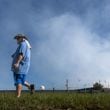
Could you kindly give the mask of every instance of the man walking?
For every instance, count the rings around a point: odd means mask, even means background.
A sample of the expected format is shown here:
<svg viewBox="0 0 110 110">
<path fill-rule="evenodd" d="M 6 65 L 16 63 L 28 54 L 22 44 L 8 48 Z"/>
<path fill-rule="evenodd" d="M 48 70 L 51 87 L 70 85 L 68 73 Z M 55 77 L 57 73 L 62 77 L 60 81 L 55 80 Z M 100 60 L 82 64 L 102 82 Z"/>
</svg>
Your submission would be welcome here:
<svg viewBox="0 0 110 110">
<path fill-rule="evenodd" d="M 16 87 L 17 97 L 20 97 L 22 89 L 22 87 L 23 85 L 27 87 L 31 90 L 31 93 L 35 92 L 34 91 L 34 85 L 30 84 L 26 81 L 26 76 L 28 72 L 30 65 L 31 48 L 31 46 L 26 36 L 22 34 L 19 34 L 17 35 L 13 38 L 17 41 L 18 47 L 16 50 L 16 51 L 12 56 L 13 59 L 12 64 L 12 69 L 14 77 L 15 85 Z"/>
</svg>

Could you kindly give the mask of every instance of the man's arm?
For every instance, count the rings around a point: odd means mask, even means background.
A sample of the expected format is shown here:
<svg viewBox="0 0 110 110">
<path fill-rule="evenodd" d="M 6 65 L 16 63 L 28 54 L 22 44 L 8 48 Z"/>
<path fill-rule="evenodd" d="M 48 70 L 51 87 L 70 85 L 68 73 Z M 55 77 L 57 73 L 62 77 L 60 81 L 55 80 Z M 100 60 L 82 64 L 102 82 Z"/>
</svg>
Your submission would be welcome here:
<svg viewBox="0 0 110 110">
<path fill-rule="evenodd" d="M 27 46 L 25 42 L 23 42 L 20 44 L 19 53 L 19 54 L 16 60 L 16 63 L 14 64 L 14 68 L 18 68 L 20 63 L 25 56 L 26 50 L 26 46 Z"/>
<path fill-rule="evenodd" d="M 23 59 L 23 55 L 21 54 L 20 54 L 17 59 L 16 63 L 14 64 L 14 68 L 18 68 L 20 63 L 22 60 Z"/>
</svg>

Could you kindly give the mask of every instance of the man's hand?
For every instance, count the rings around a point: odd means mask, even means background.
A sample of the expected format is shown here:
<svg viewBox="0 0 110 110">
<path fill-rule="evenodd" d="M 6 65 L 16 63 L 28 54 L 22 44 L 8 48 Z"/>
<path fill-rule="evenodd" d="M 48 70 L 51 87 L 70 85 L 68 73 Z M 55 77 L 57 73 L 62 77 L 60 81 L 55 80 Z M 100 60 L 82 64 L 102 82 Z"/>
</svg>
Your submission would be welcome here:
<svg viewBox="0 0 110 110">
<path fill-rule="evenodd" d="M 15 69 L 19 68 L 19 63 L 17 63 L 13 65 Z"/>
</svg>

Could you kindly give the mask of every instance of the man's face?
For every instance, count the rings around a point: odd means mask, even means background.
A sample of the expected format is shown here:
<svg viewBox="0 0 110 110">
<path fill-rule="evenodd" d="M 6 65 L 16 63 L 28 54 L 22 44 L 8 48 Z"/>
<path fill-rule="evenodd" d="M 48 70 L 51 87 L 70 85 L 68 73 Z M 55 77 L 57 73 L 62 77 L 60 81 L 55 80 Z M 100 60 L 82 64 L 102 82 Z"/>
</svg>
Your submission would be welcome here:
<svg viewBox="0 0 110 110">
<path fill-rule="evenodd" d="M 16 41 L 17 39 L 17 44 L 20 44 L 22 42 L 23 38 L 17 38 Z"/>
</svg>

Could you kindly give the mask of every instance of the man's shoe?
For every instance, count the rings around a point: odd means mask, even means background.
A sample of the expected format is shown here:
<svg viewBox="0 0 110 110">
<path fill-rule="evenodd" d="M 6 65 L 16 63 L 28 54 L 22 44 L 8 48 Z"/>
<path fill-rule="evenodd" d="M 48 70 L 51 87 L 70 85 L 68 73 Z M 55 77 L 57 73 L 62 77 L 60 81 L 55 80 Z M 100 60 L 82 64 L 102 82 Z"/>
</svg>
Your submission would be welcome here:
<svg viewBox="0 0 110 110">
<path fill-rule="evenodd" d="M 31 94 L 32 94 L 36 91 L 35 90 L 34 84 L 31 84 L 30 87 Z"/>
</svg>

